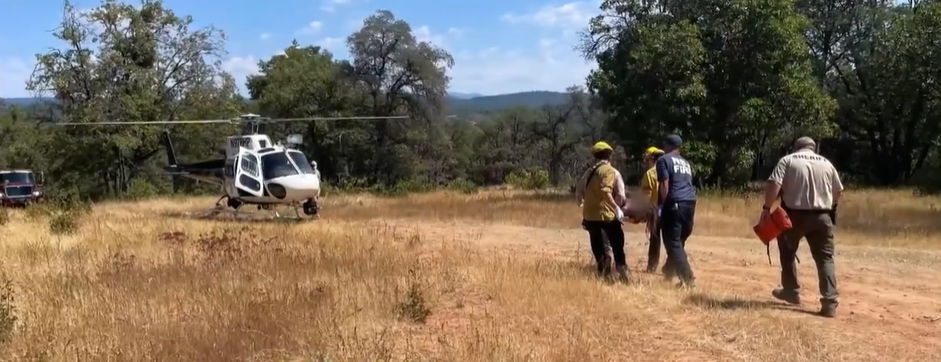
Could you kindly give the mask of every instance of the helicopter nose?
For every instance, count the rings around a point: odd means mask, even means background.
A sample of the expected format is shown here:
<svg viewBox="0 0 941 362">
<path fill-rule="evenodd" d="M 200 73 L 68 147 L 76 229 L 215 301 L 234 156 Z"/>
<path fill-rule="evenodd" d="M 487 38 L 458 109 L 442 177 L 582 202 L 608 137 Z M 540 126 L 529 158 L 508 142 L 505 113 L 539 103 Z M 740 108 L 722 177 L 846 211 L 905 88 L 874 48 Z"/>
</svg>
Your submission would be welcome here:
<svg viewBox="0 0 941 362">
<path fill-rule="evenodd" d="M 304 174 L 284 177 L 273 180 L 271 182 L 283 186 L 285 193 L 285 200 L 300 201 L 311 198 L 318 197 L 320 193 L 320 180 L 316 175 Z"/>
</svg>

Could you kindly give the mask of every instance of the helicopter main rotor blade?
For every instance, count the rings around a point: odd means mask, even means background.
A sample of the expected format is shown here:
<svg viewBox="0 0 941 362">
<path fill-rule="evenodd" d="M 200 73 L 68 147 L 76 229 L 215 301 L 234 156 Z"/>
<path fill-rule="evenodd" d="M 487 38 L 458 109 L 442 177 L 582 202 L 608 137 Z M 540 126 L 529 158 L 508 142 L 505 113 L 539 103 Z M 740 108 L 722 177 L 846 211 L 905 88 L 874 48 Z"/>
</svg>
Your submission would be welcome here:
<svg viewBox="0 0 941 362">
<path fill-rule="evenodd" d="M 217 120 L 192 120 L 170 121 L 140 121 L 118 122 L 71 122 L 55 123 L 52 125 L 61 126 L 88 126 L 111 125 L 155 125 L 178 124 L 237 124 L 240 120 L 224 120 L 221 119 Z"/>
<path fill-rule="evenodd" d="M 343 117 L 318 117 L 286 118 L 272 119 L 266 118 L 244 119 L 237 118 L 231 119 L 195 120 L 165 121 L 139 121 L 117 122 L 112 121 L 100 122 L 71 122 L 53 123 L 53 125 L 60 126 L 97 126 L 120 125 L 161 125 L 184 124 L 228 124 L 251 123 L 276 123 L 293 122 L 314 121 L 375 120 L 384 120 L 407 119 L 411 117 L 405 116 L 347 116 Z"/>
<path fill-rule="evenodd" d="M 383 120 L 406 119 L 411 118 L 407 116 L 358 116 L 360 117 L 352 116 L 347 117 L 315 117 L 293 118 L 263 119 L 262 119 L 260 123 L 275 123 L 292 122 L 315 121 L 332 121 L 355 120 Z"/>
</svg>

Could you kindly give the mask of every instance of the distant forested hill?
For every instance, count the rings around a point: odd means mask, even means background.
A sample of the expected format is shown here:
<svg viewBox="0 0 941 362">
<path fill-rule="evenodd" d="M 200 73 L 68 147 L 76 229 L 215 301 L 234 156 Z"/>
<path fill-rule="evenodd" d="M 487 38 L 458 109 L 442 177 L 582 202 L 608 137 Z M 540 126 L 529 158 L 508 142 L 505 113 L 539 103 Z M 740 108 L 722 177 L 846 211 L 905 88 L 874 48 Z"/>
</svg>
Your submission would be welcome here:
<svg viewBox="0 0 941 362">
<path fill-rule="evenodd" d="M 567 93 L 544 91 L 533 91 L 527 92 L 490 96 L 484 96 L 467 99 L 462 99 L 455 97 L 448 97 L 449 112 L 456 114 L 486 113 L 499 111 L 520 106 L 526 107 L 537 108 L 547 105 L 555 105 L 564 104 L 568 99 Z"/>
<path fill-rule="evenodd" d="M 21 98 L 0 98 L 0 104 L 5 105 L 14 105 L 20 107 L 27 107 L 35 105 L 49 101 L 53 101 L 53 98 L 45 97 L 25 97 Z"/>
<path fill-rule="evenodd" d="M 483 94 L 475 93 L 450 92 L 448 92 L 448 97 L 458 99 L 470 99 L 484 96 Z"/>
<path fill-rule="evenodd" d="M 525 92 L 488 96 L 480 96 L 476 94 L 462 93 L 455 93 L 449 94 L 447 101 L 449 113 L 465 115 L 469 114 L 497 112 L 516 107 L 522 107 L 539 108 L 546 105 L 555 105 L 564 104 L 568 99 L 568 95 L 562 92 L 540 91 Z M 0 104 L 7 105 L 14 105 L 20 107 L 27 107 L 55 100 L 47 97 L 37 98 L 0 98 Z"/>
</svg>

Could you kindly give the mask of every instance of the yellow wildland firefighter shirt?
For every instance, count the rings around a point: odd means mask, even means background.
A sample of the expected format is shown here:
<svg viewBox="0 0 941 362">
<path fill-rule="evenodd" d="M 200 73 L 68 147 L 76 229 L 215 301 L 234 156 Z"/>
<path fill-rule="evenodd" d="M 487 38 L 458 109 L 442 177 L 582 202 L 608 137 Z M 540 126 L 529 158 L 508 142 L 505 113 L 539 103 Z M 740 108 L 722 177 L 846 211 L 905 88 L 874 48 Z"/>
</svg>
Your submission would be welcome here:
<svg viewBox="0 0 941 362">
<path fill-rule="evenodd" d="M 612 221 L 616 220 L 616 211 L 609 205 L 605 201 L 605 193 L 613 193 L 617 179 L 617 171 L 607 162 L 602 162 L 597 168 L 586 185 L 584 193 L 583 212 L 583 219 L 589 221 Z"/>
<path fill-rule="evenodd" d="M 659 189 L 659 185 L 657 175 L 656 167 L 652 167 L 646 171 L 645 175 L 642 177 L 640 186 L 643 192 L 647 194 L 650 204 L 648 204 L 654 206 L 658 204 Z"/>
</svg>

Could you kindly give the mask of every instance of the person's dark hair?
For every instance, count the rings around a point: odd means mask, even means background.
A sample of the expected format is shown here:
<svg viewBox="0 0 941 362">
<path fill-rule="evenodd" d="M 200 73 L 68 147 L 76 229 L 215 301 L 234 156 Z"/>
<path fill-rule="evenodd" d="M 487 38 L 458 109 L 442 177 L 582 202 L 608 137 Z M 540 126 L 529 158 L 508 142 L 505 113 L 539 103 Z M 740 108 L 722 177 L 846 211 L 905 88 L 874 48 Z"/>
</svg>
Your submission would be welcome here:
<svg viewBox="0 0 941 362">
<path fill-rule="evenodd" d="M 594 157 L 599 160 L 610 160 L 611 156 L 612 156 L 613 152 L 612 150 L 603 150 L 592 154 Z"/>
</svg>

